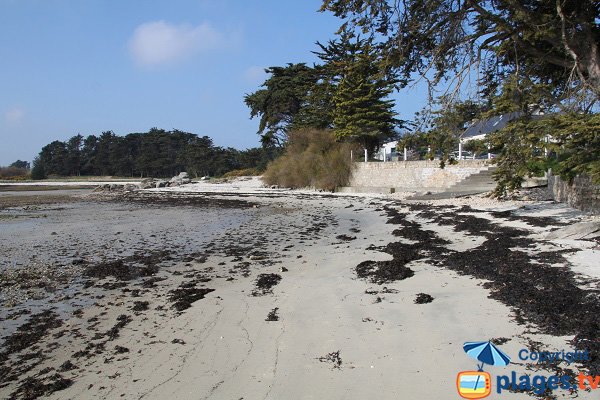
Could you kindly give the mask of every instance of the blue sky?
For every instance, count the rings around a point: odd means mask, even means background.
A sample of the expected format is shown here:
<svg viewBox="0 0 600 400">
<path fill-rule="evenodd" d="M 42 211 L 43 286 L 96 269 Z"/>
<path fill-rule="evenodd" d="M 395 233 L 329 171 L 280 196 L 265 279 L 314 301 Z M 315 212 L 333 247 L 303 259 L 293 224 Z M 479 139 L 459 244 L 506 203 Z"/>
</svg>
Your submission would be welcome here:
<svg viewBox="0 0 600 400">
<path fill-rule="evenodd" d="M 42 146 L 53 140 L 64 140 L 78 133 L 85 136 L 111 130 L 120 136 L 132 132 L 144 132 L 151 128 L 178 129 L 212 137 L 216 145 L 243 148 L 258 146 L 258 120 L 249 120 L 249 112 L 243 101 L 244 94 L 257 90 L 266 77 L 262 68 L 292 62 L 314 62 L 315 42 L 333 38 L 340 21 L 328 13 L 317 13 L 321 0 L 137 0 L 0 0 L 0 165 L 6 165 L 18 159 L 32 160 Z M 425 104 L 424 94 L 414 90 L 397 96 L 397 109 L 400 118 L 408 119 Z"/>
</svg>

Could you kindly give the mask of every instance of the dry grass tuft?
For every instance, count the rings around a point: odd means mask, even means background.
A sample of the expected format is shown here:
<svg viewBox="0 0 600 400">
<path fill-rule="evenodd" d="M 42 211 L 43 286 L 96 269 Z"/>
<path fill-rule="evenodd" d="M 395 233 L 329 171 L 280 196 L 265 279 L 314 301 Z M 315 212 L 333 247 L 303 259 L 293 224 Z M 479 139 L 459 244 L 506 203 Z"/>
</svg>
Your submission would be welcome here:
<svg viewBox="0 0 600 400">
<path fill-rule="evenodd" d="M 332 191 L 337 187 L 347 185 L 351 175 L 353 166 L 350 157 L 350 152 L 355 146 L 347 143 L 340 143 L 336 141 L 333 132 L 325 130 L 306 129 L 289 133 L 289 140 L 284 154 L 269 164 L 262 178 L 266 184 L 294 188 L 314 188 Z"/>
</svg>

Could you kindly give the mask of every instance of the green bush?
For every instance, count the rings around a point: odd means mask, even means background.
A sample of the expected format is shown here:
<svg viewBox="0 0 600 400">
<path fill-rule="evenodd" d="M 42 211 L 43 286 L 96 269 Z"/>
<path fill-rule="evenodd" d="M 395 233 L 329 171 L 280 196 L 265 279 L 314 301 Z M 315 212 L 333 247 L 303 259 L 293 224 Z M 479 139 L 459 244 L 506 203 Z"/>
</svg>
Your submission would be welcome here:
<svg viewBox="0 0 600 400">
<path fill-rule="evenodd" d="M 332 191 L 337 187 L 347 185 L 352 172 L 353 164 L 350 158 L 350 153 L 357 146 L 347 143 L 338 143 L 332 131 L 326 130 L 305 129 L 291 132 L 284 154 L 269 164 L 263 176 L 263 180 L 266 184 L 292 188 L 314 188 Z"/>
</svg>

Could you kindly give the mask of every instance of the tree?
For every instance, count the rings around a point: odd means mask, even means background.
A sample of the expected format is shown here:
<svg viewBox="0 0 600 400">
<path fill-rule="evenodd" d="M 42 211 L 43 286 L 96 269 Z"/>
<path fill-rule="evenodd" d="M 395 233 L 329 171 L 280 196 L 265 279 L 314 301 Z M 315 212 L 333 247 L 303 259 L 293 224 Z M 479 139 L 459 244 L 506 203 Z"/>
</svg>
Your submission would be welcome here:
<svg viewBox="0 0 600 400">
<path fill-rule="evenodd" d="M 35 180 L 39 180 L 44 179 L 47 177 L 43 162 L 42 161 L 40 157 L 41 156 L 38 156 L 34 158 L 31 173 L 31 178 Z"/>
<path fill-rule="evenodd" d="M 26 161 L 18 160 L 9 165 L 9 167 L 24 169 L 29 169 L 30 167 L 30 163 Z"/>
<path fill-rule="evenodd" d="M 69 172 L 69 175 L 75 175 L 79 176 L 81 173 L 81 153 L 83 142 L 83 136 L 79 134 L 69 139 L 66 145 L 66 150 L 68 154 L 66 162 L 66 168 Z"/>
<path fill-rule="evenodd" d="M 264 70 L 271 75 L 263 84 L 264 88 L 245 96 L 244 100 L 251 112 L 251 118 L 260 117 L 259 132 L 263 144 L 275 144 L 279 145 L 285 142 L 288 133 L 298 113 L 308 103 L 308 99 L 319 79 L 319 73 L 318 69 L 310 67 L 303 63 L 289 64 L 284 67 L 271 67 Z"/>
<path fill-rule="evenodd" d="M 68 154 L 65 143 L 60 141 L 54 141 L 43 147 L 39 155 L 41 165 L 44 167 L 45 174 L 49 175 L 51 174 L 65 176 L 69 174 L 67 159 Z"/>
<path fill-rule="evenodd" d="M 333 96 L 334 112 L 334 131 L 338 140 L 347 140 L 359 142 L 371 155 L 384 139 L 392 137 L 396 134 L 395 128 L 402 122 L 395 118 L 396 113 L 393 111 L 394 101 L 387 99 L 393 89 L 389 81 L 382 72 L 375 61 L 376 55 L 370 41 L 357 38 L 354 44 L 349 43 L 345 48 L 346 53 L 339 59 L 338 65 L 333 68 L 338 68 L 339 80 Z"/>
<path fill-rule="evenodd" d="M 460 86 L 473 69 L 480 69 L 484 78 L 481 83 L 487 87 L 489 93 L 510 74 L 523 73 L 537 83 L 551 83 L 553 94 L 558 100 L 589 89 L 597 100 L 600 96 L 600 3 L 593 0 L 332 0 L 324 0 L 320 11 L 330 11 L 344 20 L 341 30 L 355 28 L 362 32 L 369 32 L 382 39 L 381 62 L 401 76 L 401 84 L 408 84 L 415 72 L 435 86 L 443 80 L 451 87 Z"/>
<path fill-rule="evenodd" d="M 431 129 L 425 133 L 428 142 L 430 146 L 431 155 L 439 153 L 442 167 L 450 160 L 453 153 L 457 148 L 461 136 L 471 121 L 482 116 L 487 110 L 486 105 L 469 100 L 461 101 L 453 101 L 447 97 L 441 97 L 436 102 L 437 109 L 431 113 Z"/>
</svg>

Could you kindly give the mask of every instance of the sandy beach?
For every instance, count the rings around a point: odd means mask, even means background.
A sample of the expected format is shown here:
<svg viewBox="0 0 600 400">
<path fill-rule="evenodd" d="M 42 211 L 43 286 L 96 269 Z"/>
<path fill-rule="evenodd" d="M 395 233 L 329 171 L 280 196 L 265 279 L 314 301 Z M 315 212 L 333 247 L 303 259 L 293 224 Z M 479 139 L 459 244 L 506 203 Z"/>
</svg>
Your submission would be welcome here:
<svg viewBox="0 0 600 400">
<path fill-rule="evenodd" d="M 347 195 L 263 188 L 255 178 L 220 184 L 201 183 L 115 195 L 70 189 L 33 202 L 0 196 L 0 327 L 0 398 L 21 399 L 387 399 L 457 399 L 456 373 L 477 369 L 477 362 L 462 351 L 463 342 L 492 340 L 513 359 L 510 367 L 486 367 L 491 374 L 520 374 L 576 377 L 580 372 L 600 376 L 600 248 L 597 234 L 569 234 L 575 224 L 598 224 L 598 219 L 553 202 L 518 201 L 500 202 L 480 197 L 424 203 L 407 200 L 403 193 L 385 197 Z M 533 351 L 588 350 L 593 357 L 585 362 L 543 364 L 518 359 L 522 349 Z M 561 390 L 540 394 L 510 389 L 489 398 L 598 398 L 594 390 Z"/>
</svg>

